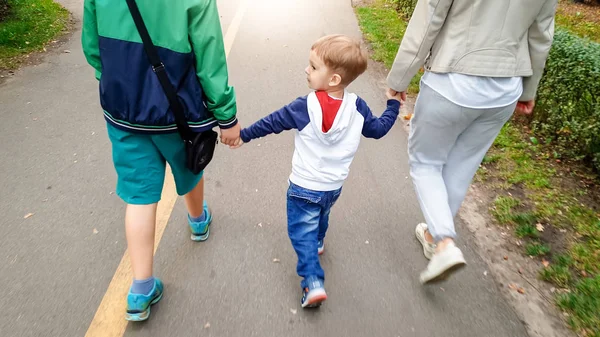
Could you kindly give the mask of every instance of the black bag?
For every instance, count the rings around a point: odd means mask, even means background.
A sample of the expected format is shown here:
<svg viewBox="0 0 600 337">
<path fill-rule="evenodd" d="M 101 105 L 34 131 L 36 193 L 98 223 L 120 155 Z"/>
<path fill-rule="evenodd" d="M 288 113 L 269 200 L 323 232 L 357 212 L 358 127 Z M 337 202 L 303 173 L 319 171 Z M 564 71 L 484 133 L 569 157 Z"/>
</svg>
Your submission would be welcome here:
<svg viewBox="0 0 600 337">
<path fill-rule="evenodd" d="M 157 77 L 169 102 L 170 107 L 174 114 L 178 132 L 185 144 L 186 154 L 186 167 L 196 174 L 204 170 L 212 159 L 216 147 L 218 134 L 214 130 L 209 130 L 199 133 L 192 131 L 186 120 L 183 107 L 178 97 L 175 89 L 170 82 L 164 66 L 152 41 L 142 18 L 135 0 L 126 0 L 128 6 L 133 19 L 143 43 L 145 51 L 153 70 Z"/>
</svg>

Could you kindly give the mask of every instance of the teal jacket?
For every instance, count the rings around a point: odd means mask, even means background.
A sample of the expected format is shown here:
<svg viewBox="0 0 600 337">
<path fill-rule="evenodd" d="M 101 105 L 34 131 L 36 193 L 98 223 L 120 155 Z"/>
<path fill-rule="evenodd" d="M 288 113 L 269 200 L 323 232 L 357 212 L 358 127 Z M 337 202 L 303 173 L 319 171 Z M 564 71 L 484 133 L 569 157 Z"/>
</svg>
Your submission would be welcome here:
<svg viewBox="0 0 600 337">
<path fill-rule="evenodd" d="M 189 125 L 194 130 L 200 132 L 218 126 L 224 129 L 237 125 L 236 112 L 236 102 L 234 90 L 228 83 L 228 74 L 222 33 L 216 0 L 137 0 L 138 6 L 153 42 L 156 46 L 173 86 L 178 89 L 178 95 L 185 109 Z M 107 122 L 121 129 L 129 131 L 147 133 L 176 132 L 175 119 L 168 102 L 144 52 L 143 45 L 128 8 L 125 0 L 85 0 L 82 39 L 83 51 L 89 63 L 96 71 L 96 77 L 99 81 L 101 103 Z"/>
</svg>

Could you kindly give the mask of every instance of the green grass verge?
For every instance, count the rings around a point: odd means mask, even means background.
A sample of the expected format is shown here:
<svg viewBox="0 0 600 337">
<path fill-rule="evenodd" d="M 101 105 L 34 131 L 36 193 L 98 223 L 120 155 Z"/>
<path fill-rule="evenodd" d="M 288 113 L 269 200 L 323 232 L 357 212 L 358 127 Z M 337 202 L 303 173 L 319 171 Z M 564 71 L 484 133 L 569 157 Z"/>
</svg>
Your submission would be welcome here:
<svg viewBox="0 0 600 337">
<path fill-rule="evenodd" d="M 580 37 L 588 38 L 593 41 L 600 42 L 600 24 L 587 20 L 585 15 L 579 12 L 575 13 L 569 13 L 559 8 L 556 15 L 556 25 L 561 27 Z"/>
<path fill-rule="evenodd" d="M 356 7 L 356 12 L 360 26 L 366 40 L 371 44 L 372 50 L 372 59 L 383 63 L 389 70 L 391 67 L 406 29 L 407 23 L 395 9 L 392 1 L 380 0 L 376 0 L 368 6 Z M 418 93 L 421 74 L 418 74 L 411 82 L 408 91 L 410 93 Z"/>
<path fill-rule="evenodd" d="M 66 26 L 68 22 L 68 11 L 52 0 L 8 0 L 11 10 L 9 15 L 4 21 L 0 22 L 0 69 L 15 69 L 20 63 L 20 56 L 36 51 L 42 50 L 45 44 L 57 36 Z"/>
<path fill-rule="evenodd" d="M 515 235 L 526 241 L 524 253 L 531 256 L 550 256 L 550 265 L 541 270 L 539 277 L 569 291 L 557 298 L 558 305 L 569 314 L 569 322 L 574 329 L 580 332 L 585 331 L 588 336 L 600 337 L 600 240 L 600 219 L 594 210 L 586 206 L 579 198 L 588 195 L 585 190 L 570 187 L 565 178 L 561 178 L 555 165 L 557 159 L 549 146 L 540 143 L 526 131 L 515 125 L 509 123 L 503 129 L 484 161 L 484 166 L 477 176 L 483 184 L 492 187 L 499 195 L 495 200 L 491 212 L 500 224 L 514 227 Z M 536 227 L 539 223 L 543 224 L 541 230 L 548 231 L 553 227 L 558 234 L 562 230 L 566 242 L 564 251 L 553 251 L 544 238 L 543 233 Z"/>
</svg>

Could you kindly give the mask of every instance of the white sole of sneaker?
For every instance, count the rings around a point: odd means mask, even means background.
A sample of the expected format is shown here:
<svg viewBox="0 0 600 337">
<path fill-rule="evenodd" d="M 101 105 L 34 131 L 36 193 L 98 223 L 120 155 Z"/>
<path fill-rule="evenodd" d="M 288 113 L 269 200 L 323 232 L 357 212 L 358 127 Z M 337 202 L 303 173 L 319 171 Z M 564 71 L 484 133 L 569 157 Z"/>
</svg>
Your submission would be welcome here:
<svg viewBox="0 0 600 337">
<path fill-rule="evenodd" d="M 421 229 L 419 225 L 418 225 L 415 230 L 415 234 L 418 240 L 421 244 L 423 248 L 423 252 L 424 256 L 428 259 L 431 259 L 435 252 L 428 249 L 428 244 L 430 244 L 426 241 L 424 232 Z"/>
<path fill-rule="evenodd" d="M 463 262 L 458 262 L 436 273 L 431 273 L 427 271 L 423 272 L 420 276 L 420 282 L 423 284 L 432 284 L 445 281 L 453 274 L 461 269 L 466 266 L 466 262 L 462 261 Z"/>
<path fill-rule="evenodd" d="M 307 297 L 307 299 L 302 305 L 303 308 L 308 308 L 317 307 L 321 305 L 323 301 L 327 300 L 327 295 L 324 289 L 315 289 L 309 293 Z"/>
</svg>

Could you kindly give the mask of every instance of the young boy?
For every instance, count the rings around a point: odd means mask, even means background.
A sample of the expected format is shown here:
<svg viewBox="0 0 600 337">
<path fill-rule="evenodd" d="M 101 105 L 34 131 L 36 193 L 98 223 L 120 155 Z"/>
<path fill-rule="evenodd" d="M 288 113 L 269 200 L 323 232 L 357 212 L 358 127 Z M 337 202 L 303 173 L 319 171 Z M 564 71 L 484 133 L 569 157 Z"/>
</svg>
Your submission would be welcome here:
<svg viewBox="0 0 600 337">
<path fill-rule="evenodd" d="M 168 162 L 174 177 L 177 193 L 184 196 L 188 211 L 188 220 L 192 241 L 208 240 L 212 215 L 204 200 L 203 173 L 195 174 L 185 166 L 186 154 L 184 144 L 176 130 L 174 114 L 144 51 L 144 47 L 126 2 L 122 0 L 85 0 L 82 37 L 83 51 L 90 65 L 94 68 L 100 87 L 100 99 L 107 124 L 108 135 L 112 145 L 113 163 L 118 176 L 116 192 L 127 204 L 125 220 L 127 242 L 134 278 L 127 299 L 126 319 L 132 321 L 144 321 L 150 316 L 150 305 L 157 303 L 163 296 L 163 283 L 153 275 L 153 257 L 157 203 L 160 199 Z M 173 1 L 161 0 L 157 1 L 137 1 L 139 10 L 173 85 L 178 88 L 178 94 L 185 107 L 190 128 L 198 133 L 219 126 L 222 141 L 227 144 L 239 138 L 239 128 L 236 117 L 236 100 L 234 90 L 228 83 L 228 74 L 220 21 L 215 0 L 193 0 Z"/>
<path fill-rule="evenodd" d="M 277 134 L 285 130 L 296 129 L 295 144 L 289 188 L 287 194 L 287 210 L 288 234 L 298 257 L 297 274 L 303 278 L 301 285 L 303 295 L 301 301 L 302 307 L 318 307 L 327 297 L 324 287 L 324 272 L 320 265 L 318 255 L 324 252 L 324 240 L 329 223 L 330 210 L 341 194 L 342 185 L 348 174 L 350 165 L 358 148 L 361 136 L 378 139 L 387 134 L 396 121 L 400 106 L 400 94 L 393 95 L 388 91 L 387 109 L 380 118 L 373 116 L 365 101 L 354 94 L 346 91 L 346 87 L 367 69 L 367 53 L 361 49 L 359 42 L 342 35 L 328 35 L 315 42 L 310 51 L 309 65 L 305 70 L 309 87 L 316 91 L 297 99 L 281 109 L 260 120 L 251 126 L 241 131 L 241 144 L 273 133 Z"/>
</svg>

